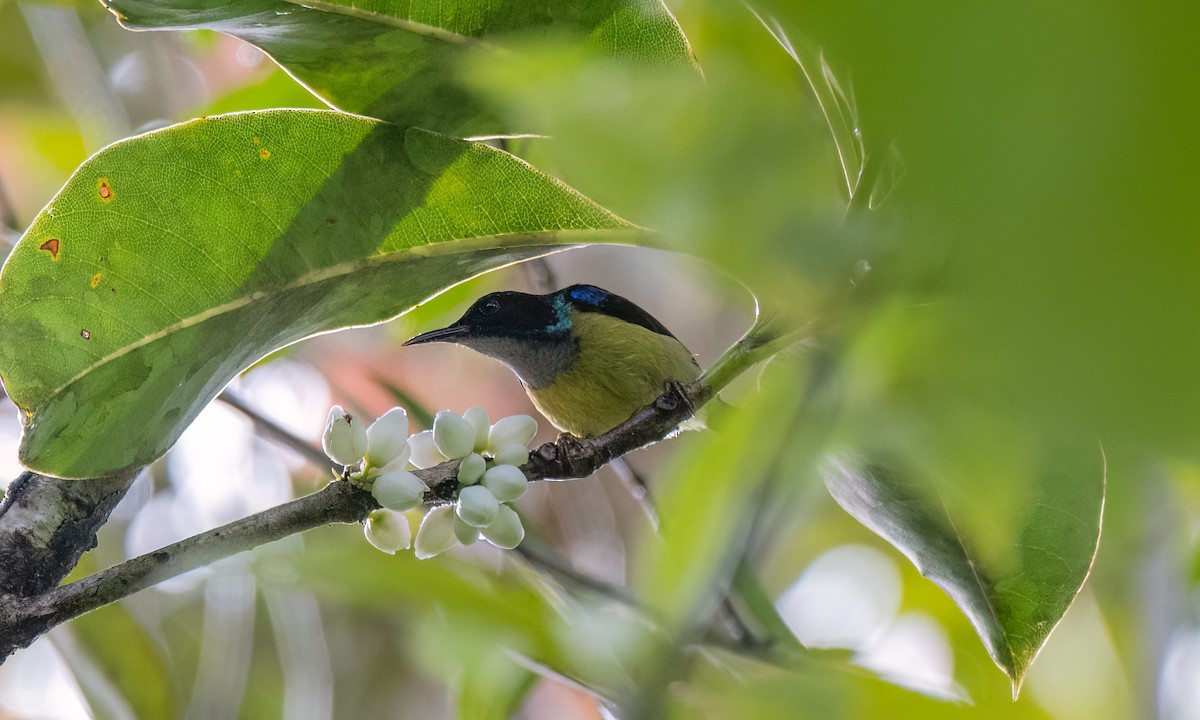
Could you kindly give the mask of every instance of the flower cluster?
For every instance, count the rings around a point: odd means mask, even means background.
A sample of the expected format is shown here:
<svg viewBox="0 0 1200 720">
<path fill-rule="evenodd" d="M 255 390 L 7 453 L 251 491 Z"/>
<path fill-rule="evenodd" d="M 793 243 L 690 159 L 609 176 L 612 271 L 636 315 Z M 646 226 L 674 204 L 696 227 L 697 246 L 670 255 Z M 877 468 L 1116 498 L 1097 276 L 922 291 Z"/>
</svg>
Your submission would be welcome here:
<svg viewBox="0 0 1200 720">
<path fill-rule="evenodd" d="M 429 488 L 410 470 L 428 468 L 453 459 L 459 460 L 457 479 L 459 484 L 454 503 L 433 508 L 423 518 L 415 540 L 415 555 L 421 559 L 432 557 L 460 543 L 472 544 L 482 537 L 500 548 L 514 549 L 525 536 L 521 520 L 510 505 L 526 492 L 528 481 L 520 469 L 528 460 L 528 446 L 537 432 L 537 421 L 526 415 L 510 416 L 491 424 L 487 412 L 475 406 L 461 415 L 445 410 L 436 414 L 433 429 L 408 436 L 408 418 L 403 408 L 394 408 L 367 427 L 338 405 L 330 409 L 323 440 L 325 453 L 344 468 L 348 480 L 369 489 L 383 509 L 372 512 L 365 523 L 366 538 L 381 551 L 392 553 L 413 544 L 411 529 L 403 512 L 422 504 Z"/>
</svg>

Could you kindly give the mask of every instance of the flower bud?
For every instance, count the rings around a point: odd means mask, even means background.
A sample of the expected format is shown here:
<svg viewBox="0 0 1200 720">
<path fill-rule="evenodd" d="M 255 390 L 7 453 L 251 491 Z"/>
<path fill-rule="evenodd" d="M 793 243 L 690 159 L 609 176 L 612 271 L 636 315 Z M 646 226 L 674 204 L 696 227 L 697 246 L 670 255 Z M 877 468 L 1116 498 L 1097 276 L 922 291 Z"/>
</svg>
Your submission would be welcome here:
<svg viewBox="0 0 1200 720">
<path fill-rule="evenodd" d="M 327 456 L 336 463 L 345 466 L 352 465 L 362 460 L 367 448 L 367 433 L 361 422 L 348 413 L 340 406 L 334 405 L 329 412 L 325 429 L 322 438 L 322 446 Z"/>
<path fill-rule="evenodd" d="M 487 488 L 499 502 L 512 502 L 524 495 L 528 486 L 528 480 L 519 468 L 513 465 L 506 464 L 493 466 L 484 473 L 482 481 L 483 486 Z"/>
<path fill-rule="evenodd" d="M 527 446 L 515 443 L 511 443 L 497 449 L 493 456 L 496 463 L 502 465 L 522 466 L 529 461 L 529 454 Z"/>
<path fill-rule="evenodd" d="M 427 430 L 411 436 L 407 441 L 411 451 L 409 462 L 417 468 L 422 469 L 433 467 L 446 461 L 446 457 L 439 451 L 435 444 L 432 430 Z"/>
<path fill-rule="evenodd" d="M 483 476 L 486 469 L 486 462 L 482 456 L 476 453 L 471 453 L 461 460 L 457 475 L 458 482 L 463 485 L 471 485 L 477 483 Z"/>
<path fill-rule="evenodd" d="M 415 556 L 419 559 L 427 559 L 446 551 L 456 544 L 453 521 L 454 515 L 453 506 L 445 505 L 431 509 L 424 517 L 417 533 L 414 546 Z"/>
<path fill-rule="evenodd" d="M 367 431 L 367 441 L 366 460 L 372 467 L 383 467 L 391 463 L 404 454 L 406 462 L 410 451 L 407 443 L 408 429 L 408 420 L 406 412 L 403 408 L 396 407 L 390 410 L 370 425 Z"/>
<path fill-rule="evenodd" d="M 427 488 L 421 480 L 414 474 L 402 469 L 395 469 L 384 473 L 374 480 L 371 491 L 377 502 L 385 508 L 398 511 L 402 511 L 410 509 L 421 503 Z"/>
<path fill-rule="evenodd" d="M 456 514 L 453 519 L 453 523 L 454 533 L 458 541 L 464 545 L 470 545 L 474 543 L 478 540 L 480 534 L 480 530 L 467 524 Z"/>
<path fill-rule="evenodd" d="M 501 505 L 495 520 L 488 527 L 483 528 L 481 532 L 484 538 L 494 545 L 502 549 L 511 550 L 518 546 L 525 536 L 525 532 L 520 518 L 513 509 L 505 505 Z"/>
<path fill-rule="evenodd" d="M 458 516 L 466 523 L 474 527 L 481 528 L 487 526 L 493 522 L 498 512 L 499 503 L 494 495 L 487 488 L 480 485 L 472 485 L 461 489 L 456 507 Z"/>
<path fill-rule="evenodd" d="M 490 428 L 488 446 L 493 452 L 510 444 L 517 444 L 527 447 L 537 432 L 537 421 L 527 415 L 515 415 L 500 419 Z"/>
<path fill-rule="evenodd" d="M 483 452 L 487 448 L 490 426 L 490 420 L 486 411 L 480 407 L 476 406 L 468 409 L 463 416 L 472 426 L 475 430 L 475 439 L 473 449 L 476 452 Z"/>
<path fill-rule="evenodd" d="M 448 458 L 460 458 L 464 457 L 472 452 L 475 444 L 475 431 L 473 425 L 457 414 L 447 410 L 437 412 L 435 417 L 433 431 L 434 442 L 440 452 Z"/>
<path fill-rule="evenodd" d="M 407 517 L 402 513 L 384 509 L 371 512 L 364 524 L 364 533 L 367 539 L 374 547 L 388 554 L 393 554 L 398 550 L 408 548 L 412 541 L 412 533 Z"/>
</svg>

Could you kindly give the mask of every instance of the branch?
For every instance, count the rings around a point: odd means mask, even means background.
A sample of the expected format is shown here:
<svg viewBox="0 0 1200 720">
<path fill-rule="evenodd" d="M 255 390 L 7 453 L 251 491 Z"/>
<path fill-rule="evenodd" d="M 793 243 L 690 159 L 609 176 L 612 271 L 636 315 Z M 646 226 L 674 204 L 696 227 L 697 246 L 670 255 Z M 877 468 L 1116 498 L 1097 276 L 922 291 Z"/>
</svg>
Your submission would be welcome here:
<svg viewBox="0 0 1200 720">
<path fill-rule="evenodd" d="M 96 546 L 96 534 L 137 475 L 131 472 L 108 478 L 100 478 L 83 481 L 65 481 L 26 471 L 11 483 L 0 505 L 0 594 L 0 605 L 10 604 L 20 597 L 30 597 L 44 593 L 57 585 L 71 570 L 84 552 Z"/>
<path fill-rule="evenodd" d="M 343 481 L 334 481 L 318 492 L 156 550 L 19 603 L 12 597 L 0 598 L 0 661 L 30 643 L 55 626 L 185 572 L 290 535 L 327 524 L 360 522 L 378 506 L 370 494 Z M 605 464 L 632 451 L 665 438 L 737 375 L 777 351 L 788 339 L 771 331 L 760 321 L 712 369 L 693 384 L 672 387 L 620 426 L 595 438 L 562 437 L 537 449 L 522 469 L 531 481 L 586 477 Z M 450 501 L 457 487 L 457 461 L 452 461 L 416 472 L 431 489 L 426 504 L 435 505 Z M 96 481 L 75 481 L 80 486 Z"/>
</svg>

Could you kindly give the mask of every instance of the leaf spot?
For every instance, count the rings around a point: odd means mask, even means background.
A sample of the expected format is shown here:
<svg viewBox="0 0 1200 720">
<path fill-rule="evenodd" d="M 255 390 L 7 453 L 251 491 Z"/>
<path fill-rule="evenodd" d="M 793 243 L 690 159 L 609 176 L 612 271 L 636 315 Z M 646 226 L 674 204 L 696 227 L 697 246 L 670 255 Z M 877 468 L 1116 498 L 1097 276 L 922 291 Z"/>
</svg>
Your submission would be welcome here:
<svg viewBox="0 0 1200 720">
<path fill-rule="evenodd" d="M 260 148 L 259 153 L 260 157 L 265 160 L 269 158 L 271 155 L 270 151 L 265 148 Z"/>
<path fill-rule="evenodd" d="M 109 202 L 113 199 L 114 193 L 112 188 L 107 178 L 102 177 L 97 180 L 97 192 L 102 201 Z"/>
<path fill-rule="evenodd" d="M 89 330 L 85 329 L 81 329 L 80 336 L 85 340 L 91 340 L 91 334 Z"/>
<path fill-rule="evenodd" d="M 253 136 L 253 142 L 255 145 L 259 145 L 261 141 L 259 137 L 260 136 Z"/>
<path fill-rule="evenodd" d="M 102 273 L 96 273 L 91 279 L 90 283 L 90 287 L 94 289 L 99 285 L 101 281 Z"/>
<path fill-rule="evenodd" d="M 41 245 L 39 246 L 39 250 L 48 252 L 53 260 L 57 262 L 60 248 L 60 240 L 56 238 L 50 238 Z"/>
</svg>

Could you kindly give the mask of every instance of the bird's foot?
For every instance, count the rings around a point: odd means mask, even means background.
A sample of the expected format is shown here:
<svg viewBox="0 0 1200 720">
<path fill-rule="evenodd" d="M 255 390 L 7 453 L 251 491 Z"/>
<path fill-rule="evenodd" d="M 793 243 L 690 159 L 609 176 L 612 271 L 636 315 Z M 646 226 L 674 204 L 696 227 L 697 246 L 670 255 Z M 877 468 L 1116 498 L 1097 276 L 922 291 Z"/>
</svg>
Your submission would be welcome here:
<svg viewBox="0 0 1200 720">
<path fill-rule="evenodd" d="M 547 443 L 537 450 L 543 460 L 558 466 L 562 469 L 564 477 L 580 477 L 590 473 L 592 450 L 589 440 L 567 433 L 561 433 L 554 443 Z"/>
<path fill-rule="evenodd" d="M 690 415 L 695 415 L 696 407 L 687 392 L 683 383 L 676 381 L 666 381 L 664 385 L 664 393 L 655 401 L 655 405 L 658 409 L 669 412 L 678 408 L 681 404 L 686 407 Z"/>
</svg>

